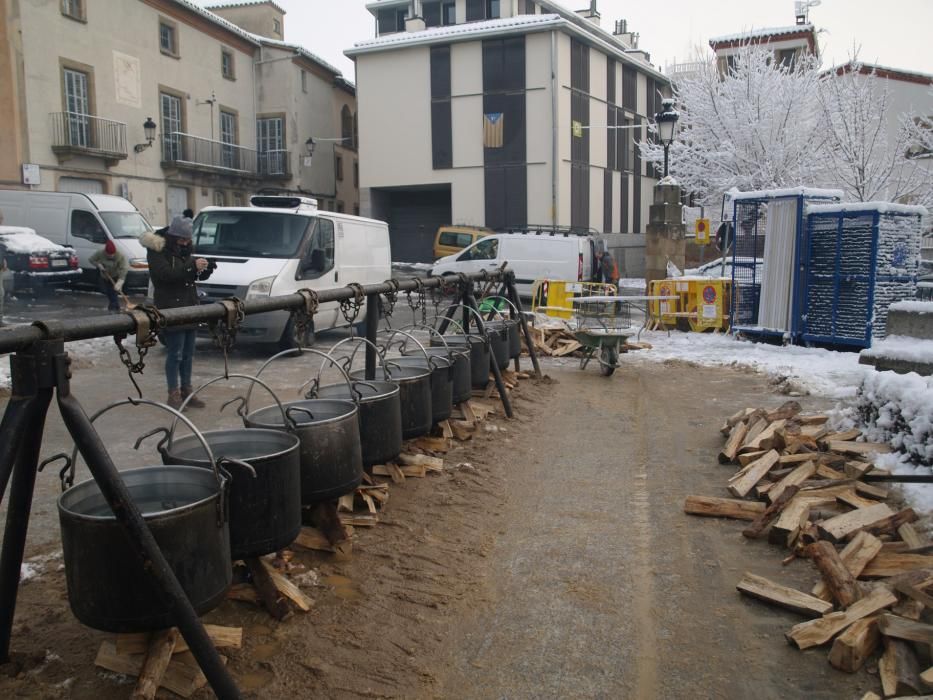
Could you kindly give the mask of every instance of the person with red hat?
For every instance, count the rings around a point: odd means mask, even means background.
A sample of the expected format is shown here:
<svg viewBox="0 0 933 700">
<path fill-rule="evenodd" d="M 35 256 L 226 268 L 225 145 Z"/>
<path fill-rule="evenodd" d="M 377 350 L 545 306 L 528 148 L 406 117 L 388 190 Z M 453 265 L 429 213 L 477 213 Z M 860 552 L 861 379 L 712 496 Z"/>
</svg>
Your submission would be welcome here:
<svg viewBox="0 0 933 700">
<path fill-rule="evenodd" d="M 112 312 L 121 312 L 121 305 L 118 294 L 122 291 L 129 269 L 129 265 L 125 255 L 118 251 L 113 241 L 109 239 L 103 249 L 98 251 L 91 256 L 90 261 L 99 271 L 99 289 L 108 297 L 108 310 Z"/>
</svg>

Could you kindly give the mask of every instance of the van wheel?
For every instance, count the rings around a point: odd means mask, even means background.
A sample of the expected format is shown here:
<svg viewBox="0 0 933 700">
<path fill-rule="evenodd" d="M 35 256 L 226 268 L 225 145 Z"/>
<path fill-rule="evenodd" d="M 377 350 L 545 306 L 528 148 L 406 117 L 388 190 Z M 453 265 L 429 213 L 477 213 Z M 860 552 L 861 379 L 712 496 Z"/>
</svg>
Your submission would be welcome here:
<svg viewBox="0 0 933 700">
<path fill-rule="evenodd" d="M 288 350 L 298 348 L 299 344 L 294 324 L 294 320 L 290 318 L 284 330 L 278 345 L 280 351 Z M 315 344 L 315 336 L 313 322 L 306 332 L 300 344 L 305 347 L 309 347 Z"/>
</svg>

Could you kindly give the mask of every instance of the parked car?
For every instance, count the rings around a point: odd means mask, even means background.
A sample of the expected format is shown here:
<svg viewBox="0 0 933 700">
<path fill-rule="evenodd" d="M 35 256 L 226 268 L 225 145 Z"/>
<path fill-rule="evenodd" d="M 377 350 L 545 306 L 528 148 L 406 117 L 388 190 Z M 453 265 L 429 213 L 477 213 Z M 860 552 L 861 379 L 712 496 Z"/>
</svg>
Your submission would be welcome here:
<svg viewBox="0 0 933 700">
<path fill-rule="evenodd" d="M 481 238 L 494 233 L 491 229 L 482 227 L 455 225 L 439 227 L 436 234 L 433 251 L 435 260 L 450 255 L 455 254 L 469 246 Z"/>
<path fill-rule="evenodd" d="M 72 248 L 56 244 L 37 234 L 34 230 L 24 227 L 0 226 L 0 255 L 6 262 L 8 273 L 13 278 L 13 288 L 6 291 L 37 290 L 44 287 L 73 283 L 81 277 L 77 255 Z"/>
</svg>

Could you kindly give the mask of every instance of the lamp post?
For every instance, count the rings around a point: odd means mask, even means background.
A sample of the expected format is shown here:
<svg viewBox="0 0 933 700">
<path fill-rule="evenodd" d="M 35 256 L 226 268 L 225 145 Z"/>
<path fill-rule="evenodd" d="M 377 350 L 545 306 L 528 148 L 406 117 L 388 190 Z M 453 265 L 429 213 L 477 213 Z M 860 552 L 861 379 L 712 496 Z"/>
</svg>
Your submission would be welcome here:
<svg viewBox="0 0 933 700">
<path fill-rule="evenodd" d="M 655 119 L 659 140 L 664 150 L 664 177 L 667 177 L 669 172 L 669 148 L 673 142 L 679 117 L 679 113 L 674 108 L 674 100 L 671 98 L 666 98 L 662 100 L 662 112 L 655 114 Z"/>
<path fill-rule="evenodd" d="M 155 134 L 157 126 L 155 122 L 149 116 L 143 124 L 146 141 L 145 143 L 137 144 L 133 147 L 136 153 L 140 153 L 152 146 L 155 139 Z"/>
</svg>

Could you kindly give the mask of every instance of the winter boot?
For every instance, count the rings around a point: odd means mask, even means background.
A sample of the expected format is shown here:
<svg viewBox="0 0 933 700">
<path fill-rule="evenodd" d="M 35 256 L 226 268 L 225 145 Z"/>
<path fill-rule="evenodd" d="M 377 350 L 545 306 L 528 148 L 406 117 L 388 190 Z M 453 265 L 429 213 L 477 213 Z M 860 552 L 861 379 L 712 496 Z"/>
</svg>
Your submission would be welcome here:
<svg viewBox="0 0 933 700">
<path fill-rule="evenodd" d="M 169 390 L 167 401 L 168 406 L 176 410 L 180 408 L 183 402 L 183 398 L 179 389 Z"/>
<path fill-rule="evenodd" d="M 206 403 L 196 396 L 195 396 L 187 402 L 187 407 L 192 408 L 206 408 Z M 181 387 L 180 393 L 182 400 L 187 400 L 190 395 L 194 392 L 191 386 L 187 387 Z"/>
</svg>

